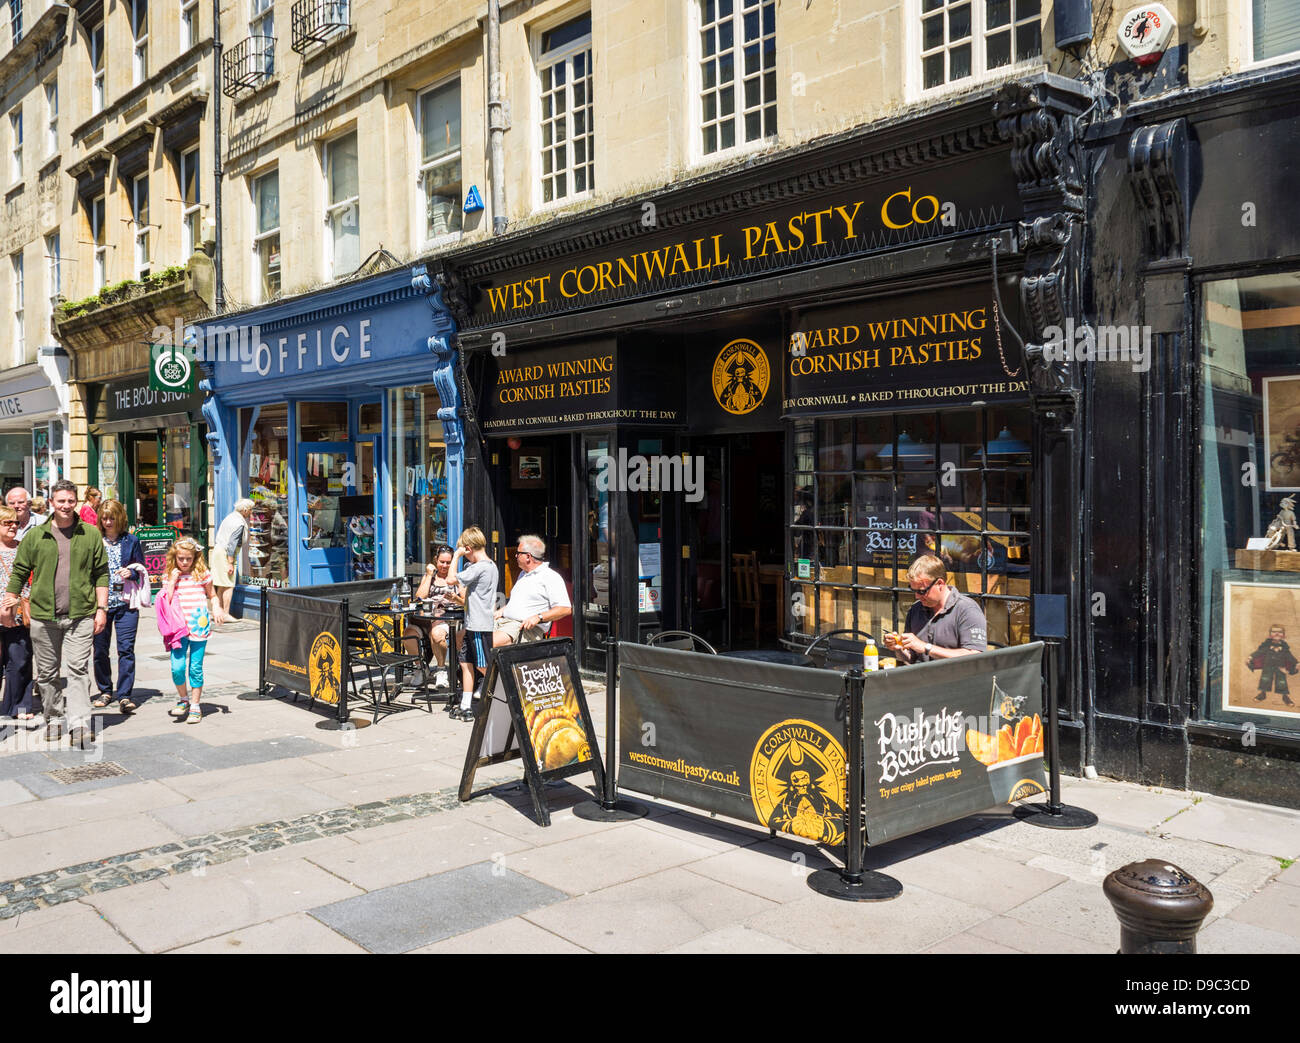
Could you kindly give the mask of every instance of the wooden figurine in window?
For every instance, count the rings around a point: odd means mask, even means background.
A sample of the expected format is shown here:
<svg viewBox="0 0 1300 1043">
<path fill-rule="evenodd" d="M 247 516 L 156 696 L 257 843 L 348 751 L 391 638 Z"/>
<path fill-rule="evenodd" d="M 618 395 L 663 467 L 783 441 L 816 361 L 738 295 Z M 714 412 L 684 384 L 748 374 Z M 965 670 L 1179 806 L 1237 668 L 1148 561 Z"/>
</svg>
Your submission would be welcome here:
<svg viewBox="0 0 1300 1043">
<path fill-rule="evenodd" d="M 1279 549 L 1284 539 L 1287 544 L 1287 549 L 1292 551 L 1296 550 L 1296 540 L 1295 536 L 1298 526 L 1295 511 L 1295 496 L 1291 495 L 1282 499 L 1278 513 L 1267 529 L 1265 536 L 1269 539 L 1268 550 Z"/>
</svg>

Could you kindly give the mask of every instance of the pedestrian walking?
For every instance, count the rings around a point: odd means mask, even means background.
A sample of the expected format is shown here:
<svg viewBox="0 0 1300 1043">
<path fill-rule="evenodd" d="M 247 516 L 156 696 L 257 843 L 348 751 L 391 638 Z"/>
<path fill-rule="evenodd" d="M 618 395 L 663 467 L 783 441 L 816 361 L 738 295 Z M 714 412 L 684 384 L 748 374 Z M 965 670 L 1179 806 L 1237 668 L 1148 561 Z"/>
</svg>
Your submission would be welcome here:
<svg viewBox="0 0 1300 1043">
<path fill-rule="evenodd" d="M 496 589 L 499 575 L 497 565 L 487 556 L 485 536 L 479 527 L 471 526 L 462 532 L 449 569 L 463 587 L 465 604 L 466 656 L 462 667 L 463 687 L 461 707 L 451 715 L 465 721 L 473 719 L 472 700 L 481 694 L 477 688 L 486 672 L 492 641 Z M 459 567 L 462 556 L 468 558 L 469 564 Z"/>
<path fill-rule="evenodd" d="M 198 543 L 190 537 L 183 537 L 172 544 L 167 556 L 159 602 L 166 601 L 181 614 L 187 631 L 170 650 L 173 681 L 177 688 L 178 700 L 170 713 L 190 724 L 201 723 L 201 700 L 204 683 L 203 665 L 208 641 L 214 622 L 224 622 L 226 617 L 214 592 L 213 581 Z M 164 615 L 160 610 L 160 626 Z"/>
<path fill-rule="evenodd" d="M 17 511 L 18 521 L 17 539 L 21 541 L 30 529 L 44 522 L 48 519 L 41 514 L 33 512 L 32 508 L 33 502 L 27 490 L 21 487 L 13 487 L 5 494 L 5 504 Z"/>
<path fill-rule="evenodd" d="M 84 494 L 84 502 L 79 512 L 80 519 L 90 525 L 98 527 L 99 523 L 98 511 L 102 500 L 101 491 L 95 487 L 88 487 Z"/>
<path fill-rule="evenodd" d="M 241 498 L 235 503 L 231 512 L 221 523 L 218 529 L 215 542 L 211 550 L 211 572 L 223 613 L 228 616 L 232 602 L 240 550 L 249 531 L 249 520 L 256 504 L 251 499 Z"/>
<path fill-rule="evenodd" d="M 58 740 L 66 724 L 72 744 L 84 748 L 92 737 L 88 729 L 91 722 L 89 679 L 93 635 L 105 629 L 107 614 L 108 576 L 107 558 L 100 532 L 80 520 L 76 515 L 77 487 L 69 480 L 59 480 L 51 489 L 51 518 L 28 532 L 18 548 L 3 601 L 4 622 L 9 622 L 24 587 L 30 582 L 31 633 L 37 688 L 47 719 L 46 740 Z M 67 677 L 66 692 L 59 684 L 61 670 Z"/>
<path fill-rule="evenodd" d="M 136 709 L 133 694 L 135 671 L 135 648 L 140 606 L 149 604 L 149 579 L 140 541 L 126 530 L 127 520 L 124 506 L 116 500 L 106 500 L 99 506 L 98 517 L 108 564 L 109 584 L 107 607 L 107 626 L 94 637 L 94 671 L 97 693 L 92 702 L 92 708 L 105 708 L 115 699 L 121 712 L 127 715 Z M 118 664 L 118 681 L 114 688 L 110 660 L 110 649 L 115 633 Z"/>
<path fill-rule="evenodd" d="M 0 718 L 12 718 L 22 721 L 31 721 L 35 716 L 33 689 L 31 637 L 24 605 L 30 593 L 30 583 L 20 593 L 21 602 L 7 620 L 0 620 L 0 672 L 3 676 L 3 698 L 0 702 Z M 20 543 L 16 536 L 19 524 L 17 512 L 11 506 L 0 507 L 0 590 L 7 587 Z"/>
</svg>

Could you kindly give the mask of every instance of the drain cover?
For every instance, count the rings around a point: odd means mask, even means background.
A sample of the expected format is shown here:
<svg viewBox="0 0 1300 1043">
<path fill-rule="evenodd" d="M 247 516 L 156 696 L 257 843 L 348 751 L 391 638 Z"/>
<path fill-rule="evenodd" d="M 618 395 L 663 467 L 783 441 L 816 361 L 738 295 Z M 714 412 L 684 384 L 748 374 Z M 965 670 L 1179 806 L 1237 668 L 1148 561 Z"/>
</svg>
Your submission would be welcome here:
<svg viewBox="0 0 1300 1043">
<path fill-rule="evenodd" d="M 98 763 L 68 768 L 46 773 L 52 778 L 60 783 L 69 784 L 80 783 L 115 777 L 130 774 L 126 769 L 113 762 Z"/>
</svg>

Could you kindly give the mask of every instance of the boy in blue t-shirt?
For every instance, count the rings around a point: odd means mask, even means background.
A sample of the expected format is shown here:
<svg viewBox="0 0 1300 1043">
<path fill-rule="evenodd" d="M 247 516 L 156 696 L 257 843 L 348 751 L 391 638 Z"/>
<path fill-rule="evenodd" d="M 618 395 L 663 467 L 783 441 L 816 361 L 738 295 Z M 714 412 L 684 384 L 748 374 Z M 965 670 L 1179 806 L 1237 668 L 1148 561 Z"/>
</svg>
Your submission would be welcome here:
<svg viewBox="0 0 1300 1043">
<path fill-rule="evenodd" d="M 498 577 L 497 565 L 487 556 L 485 536 L 480 528 L 473 525 L 462 532 L 449 570 L 465 588 L 466 659 L 462 665 L 463 691 L 459 712 L 452 710 L 452 716 L 462 720 L 473 720 L 472 699 L 480 695 L 481 678 L 485 675 L 493 638 L 495 599 Z M 462 567 L 459 560 L 466 557 L 470 563 Z M 475 670 L 479 676 L 476 683 Z"/>
</svg>

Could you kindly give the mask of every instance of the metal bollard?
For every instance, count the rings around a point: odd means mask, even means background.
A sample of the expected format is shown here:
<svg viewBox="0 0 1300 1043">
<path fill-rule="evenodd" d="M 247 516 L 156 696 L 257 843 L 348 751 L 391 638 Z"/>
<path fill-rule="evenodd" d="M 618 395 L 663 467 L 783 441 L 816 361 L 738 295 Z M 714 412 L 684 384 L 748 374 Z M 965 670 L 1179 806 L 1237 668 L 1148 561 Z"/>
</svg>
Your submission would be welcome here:
<svg viewBox="0 0 1300 1043">
<path fill-rule="evenodd" d="M 1196 935 L 1213 905 L 1213 897 L 1207 888 L 1177 866 L 1157 860 L 1147 860 L 1129 864 L 1114 871 L 1105 878 L 1103 889 L 1121 925 L 1119 954 L 1196 953 Z"/>
</svg>

